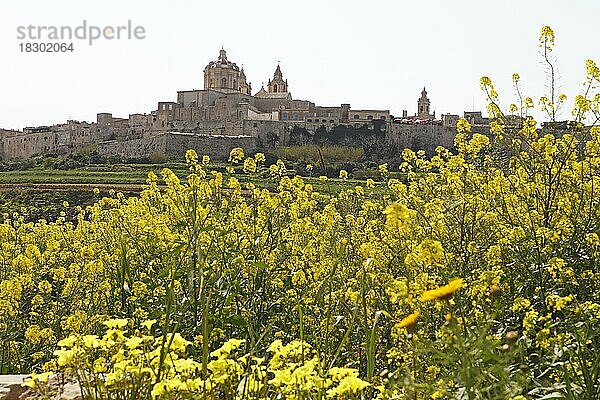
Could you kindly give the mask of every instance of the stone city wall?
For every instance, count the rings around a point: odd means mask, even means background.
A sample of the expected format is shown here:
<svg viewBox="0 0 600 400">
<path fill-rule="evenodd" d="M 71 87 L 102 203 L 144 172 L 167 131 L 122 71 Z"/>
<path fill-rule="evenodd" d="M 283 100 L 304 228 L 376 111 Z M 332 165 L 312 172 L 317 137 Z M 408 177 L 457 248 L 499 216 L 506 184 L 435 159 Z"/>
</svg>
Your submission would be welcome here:
<svg viewBox="0 0 600 400">
<path fill-rule="evenodd" d="M 239 147 L 243 148 L 246 152 L 251 153 L 256 150 L 256 141 L 254 137 L 246 136 L 232 136 L 200 135 L 188 133 L 172 132 L 167 132 L 148 137 L 119 142 L 120 141 L 111 141 L 99 143 L 97 149 L 99 154 L 107 156 L 116 155 L 127 158 L 133 158 L 148 157 L 154 154 L 160 154 L 172 158 L 184 159 L 186 150 L 190 149 L 194 149 L 200 156 L 207 155 L 214 159 L 226 159 L 232 148 Z"/>
<path fill-rule="evenodd" d="M 448 148 L 452 147 L 456 132 L 455 128 L 434 124 L 420 124 L 416 125 L 408 124 L 392 124 L 388 134 L 388 140 L 393 144 L 401 148 L 409 148 L 415 151 L 424 150 L 430 155 L 435 153 L 435 147 L 442 146 Z"/>
<path fill-rule="evenodd" d="M 123 140 L 132 135 L 128 132 L 129 128 L 108 126 L 94 123 L 87 123 L 71 122 L 44 128 L 28 128 L 23 132 L 16 132 L 19 134 L 1 135 L 0 160 L 5 161 L 17 159 L 23 159 L 46 154 L 66 154 L 88 146 L 92 146 L 101 141 L 116 139 Z"/>
</svg>

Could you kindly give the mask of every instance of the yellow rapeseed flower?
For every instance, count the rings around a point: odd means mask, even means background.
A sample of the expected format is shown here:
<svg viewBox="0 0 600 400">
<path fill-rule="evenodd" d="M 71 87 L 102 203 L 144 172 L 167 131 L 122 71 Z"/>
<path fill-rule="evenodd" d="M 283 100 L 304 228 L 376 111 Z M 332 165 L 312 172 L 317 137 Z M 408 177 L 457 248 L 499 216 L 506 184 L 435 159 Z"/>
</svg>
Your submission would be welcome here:
<svg viewBox="0 0 600 400">
<path fill-rule="evenodd" d="M 30 378 L 25 380 L 20 386 L 27 387 L 34 389 L 40 386 L 39 384 L 42 383 L 47 383 L 49 379 L 49 378 L 52 374 L 52 372 L 45 372 L 40 374 L 32 373 L 30 376 Z"/>
<path fill-rule="evenodd" d="M 422 294 L 419 300 L 423 302 L 434 300 L 444 300 L 450 297 L 459 289 L 463 286 L 463 279 L 459 278 L 451 281 L 446 285 L 439 288 L 427 291 Z"/>
<path fill-rule="evenodd" d="M 394 325 L 394 328 L 404 328 L 408 330 L 412 328 L 416 323 L 421 314 L 420 310 L 416 312 L 411 314 L 404 318 L 399 322 Z"/>
<path fill-rule="evenodd" d="M 383 214 L 386 215 L 386 225 L 391 229 L 397 228 L 400 225 L 404 226 L 408 224 L 411 218 L 411 214 L 410 211 L 405 204 L 397 203 L 391 203 L 383 212 Z"/>
<path fill-rule="evenodd" d="M 105 320 L 104 325 L 111 329 L 118 329 L 123 328 L 128 324 L 128 320 L 126 319 L 110 319 L 106 321 Z"/>
<path fill-rule="evenodd" d="M 244 159 L 244 152 L 242 148 L 235 148 L 231 150 L 228 161 L 234 164 L 236 164 L 240 162 Z"/>
<path fill-rule="evenodd" d="M 551 27 L 547 26 L 541 27 L 539 40 L 540 41 L 540 45 L 545 44 L 549 46 L 549 45 L 553 45 L 555 40 L 555 34 Z"/>
</svg>

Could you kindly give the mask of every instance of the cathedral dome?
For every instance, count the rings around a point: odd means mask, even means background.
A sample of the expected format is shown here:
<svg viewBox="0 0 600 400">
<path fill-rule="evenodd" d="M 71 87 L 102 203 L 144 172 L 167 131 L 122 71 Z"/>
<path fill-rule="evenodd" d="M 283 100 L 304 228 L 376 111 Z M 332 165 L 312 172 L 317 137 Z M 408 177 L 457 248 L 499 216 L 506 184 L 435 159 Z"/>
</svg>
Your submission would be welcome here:
<svg viewBox="0 0 600 400">
<path fill-rule="evenodd" d="M 206 67 L 205 70 L 213 68 L 220 68 L 231 69 L 237 71 L 239 71 L 239 67 L 235 63 L 228 60 L 226 55 L 226 51 L 222 48 L 220 51 L 218 59 L 210 62 L 209 63 Z"/>
<path fill-rule="evenodd" d="M 223 92 L 237 92 L 247 94 L 251 94 L 251 89 L 250 84 L 246 82 L 246 77 L 244 71 L 237 66 L 236 63 L 232 62 L 227 59 L 226 51 L 222 48 L 219 53 L 218 59 L 208 63 L 204 70 L 204 89 L 209 90 L 215 90 Z"/>
</svg>

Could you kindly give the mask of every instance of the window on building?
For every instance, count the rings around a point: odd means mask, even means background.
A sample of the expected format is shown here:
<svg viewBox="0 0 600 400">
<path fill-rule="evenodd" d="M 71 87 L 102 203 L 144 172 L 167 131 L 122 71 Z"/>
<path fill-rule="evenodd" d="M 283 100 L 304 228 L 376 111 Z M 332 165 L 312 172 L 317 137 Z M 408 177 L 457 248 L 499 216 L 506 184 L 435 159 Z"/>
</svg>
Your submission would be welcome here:
<svg viewBox="0 0 600 400">
<path fill-rule="evenodd" d="M 368 120 L 372 120 L 373 118 L 373 116 L 372 115 L 368 115 L 367 118 Z"/>
<path fill-rule="evenodd" d="M 173 110 L 173 106 L 171 103 L 169 106 L 169 110 Z"/>
<path fill-rule="evenodd" d="M 276 84 L 273 86 L 273 90 L 275 93 L 278 92 L 278 85 Z"/>
<path fill-rule="evenodd" d="M 336 122 L 332 119 L 331 121 L 330 119 L 330 123 L 334 123 Z"/>
<path fill-rule="evenodd" d="M 283 112 L 282 115 L 282 120 L 288 120 L 288 114 L 287 112 Z"/>
<path fill-rule="evenodd" d="M 385 115 L 380 117 L 382 120 L 386 120 L 386 116 Z"/>
<path fill-rule="evenodd" d="M 226 88 L 227 86 L 227 82 L 226 78 L 222 78 L 221 81 L 221 88 Z"/>
<path fill-rule="evenodd" d="M 299 119 L 299 114 L 296 112 L 294 112 L 293 115 L 293 119 L 294 121 L 298 121 Z"/>
<path fill-rule="evenodd" d="M 308 120 L 307 118 L 307 122 L 312 122 L 312 119 L 309 118 Z"/>
<path fill-rule="evenodd" d="M 354 115 L 354 119 L 360 119 L 360 115 L 356 114 Z"/>
</svg>

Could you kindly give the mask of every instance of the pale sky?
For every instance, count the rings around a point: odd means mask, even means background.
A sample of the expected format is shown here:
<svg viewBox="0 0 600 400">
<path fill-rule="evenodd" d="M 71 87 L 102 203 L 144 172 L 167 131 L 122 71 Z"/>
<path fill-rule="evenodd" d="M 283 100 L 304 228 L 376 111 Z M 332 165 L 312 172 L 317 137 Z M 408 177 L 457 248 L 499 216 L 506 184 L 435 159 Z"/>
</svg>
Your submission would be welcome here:
<svg viewBox="0 0 600 400">
<path fill-rule="evenodd" d="M 114 116 L 125 117 L 131 113 L 148 113 L 156 109 L 158 101 L 175 101 L 177 90 L 202 89 L 203 69 L 208 62 L 217 58 L 220 47 L 225 47 L 229 59 L 244 67 L 254 93 L 272 76 L 279 59 L 293 98 L 311 100 L 318 105 L 331 106 L 350 103 L 352 108 L 388 109 L 395 115 L 401 115 L 403 109 L 414 115 L 422 87 L 426 86 L 435 115 L 486 109 L 479 83 L 481 75 L 489 75 L 496 85 L 506 108 L 515 98 L 510 79 L 514 72 L 520 73 L 525 93 L 535 99 L 545 94 L 545 76 L 538 45 L 539 29 L 550 24 L 557 36 L 554 54 L 560 78 L 558 87 L 569 96 L 568 108 L 562 117 L 568 118 L 574 95 L 580 92 L 585 75 L 585 59 L 600 61 L 600 0 L 440 0 L 420 1 L 348 0 L 260 1 L 109 0 L 97 1 L 67 0 L 0 0 L 0 127 L 13 129 L 64 122 L 68 119 L 94 121 L 98 112 L 111 112 Z M 20 53 L 17 26 L 80 26 L 85 18 L 88 24 L 102 27 L 124 25 L 131 19 L 133 25 L 145 27 L 146 38 L 142 40 L 97 40 L 91 47 L 85 41 L 68 40 L 75 45 L 72 53 Z"/>
</svg>

